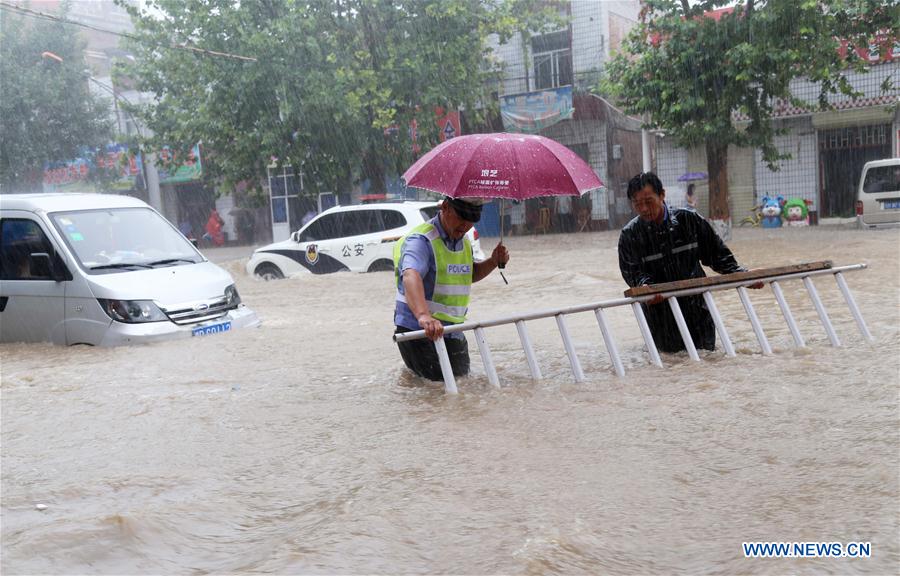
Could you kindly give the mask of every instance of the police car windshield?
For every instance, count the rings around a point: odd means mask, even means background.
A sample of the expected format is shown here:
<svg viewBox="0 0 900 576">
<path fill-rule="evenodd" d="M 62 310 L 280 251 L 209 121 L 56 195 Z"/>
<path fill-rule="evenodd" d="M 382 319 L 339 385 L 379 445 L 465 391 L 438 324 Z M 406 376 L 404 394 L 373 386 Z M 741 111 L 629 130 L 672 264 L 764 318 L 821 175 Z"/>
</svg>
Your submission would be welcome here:
<svg viewBox="0 0 900 576">
<path fill-rule="evenodd" d="M 147 208 L 119 208 L 53 213 L 51 218 L 55 226 L 84 269 L 98 273 L 106 273 L 152 267 L 159 263 L 170 266 L 174 263 L 188 264 L 200 262 L 204 259 L 188 240 L 157 213 Z"/>
</svg>

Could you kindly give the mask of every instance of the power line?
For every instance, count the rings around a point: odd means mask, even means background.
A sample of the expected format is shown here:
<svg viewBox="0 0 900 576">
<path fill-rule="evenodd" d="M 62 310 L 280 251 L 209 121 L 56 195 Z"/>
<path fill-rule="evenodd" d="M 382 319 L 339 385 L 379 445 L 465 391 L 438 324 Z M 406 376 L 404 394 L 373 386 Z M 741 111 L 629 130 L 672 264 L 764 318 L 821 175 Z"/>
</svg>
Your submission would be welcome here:
<svg viewBox="0 0 900 576">
<path fill-rule="evenodd" d="M 88 29 L 108 34 L 141 42 L 142 40 L 136 35 L 105 29 L 85 23 L 71 20 L 42 12 L 0 1 L 0 9 L 4 9 L 12 11 L 20 15 L 42 20 L 77 26 Z M 178 44 L 172 43 L 168 47 L 174 49 L 181 49 L 206 55 L 256 62 L 256 58 L 229 53 L 205 49 L 192 46 L 185 43 Z"/>
</svg>

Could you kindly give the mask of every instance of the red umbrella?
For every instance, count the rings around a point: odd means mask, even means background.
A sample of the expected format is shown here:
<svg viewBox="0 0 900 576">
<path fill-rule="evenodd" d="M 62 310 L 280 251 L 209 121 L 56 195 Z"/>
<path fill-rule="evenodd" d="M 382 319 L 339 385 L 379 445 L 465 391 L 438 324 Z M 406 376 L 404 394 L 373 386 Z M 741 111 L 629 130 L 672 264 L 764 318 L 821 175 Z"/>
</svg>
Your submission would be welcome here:
<svg viewBox="0 0 900 576">
<path fill-rule="evenodd" d="M 577 196 L 603 187 L 602 182 L 587 163 L 571 150 L 551 139 L 535 135 L 494 133 L 459 136 L 446 141 L 433 149 L 417 161 L 402 176 L 408 186 L 428 190 L 452 197 L 504 198 L 518 200 L 542 196 Z"/>
<path fill-rule="evenodd" d="M 570 149 L 548 138 L 536 135 L 500 133 L 460 135 L 446 141 L 430 151 L 412 165 L 402 176 L 408 186 L 424 189 L 451 197 L 500 198 L 519 200 L 544 196 L 577 196 L 604 186 L 589 165 Z M 503 212 L 501 203 L 500 243 L 503 236 Z"/>
</svg>

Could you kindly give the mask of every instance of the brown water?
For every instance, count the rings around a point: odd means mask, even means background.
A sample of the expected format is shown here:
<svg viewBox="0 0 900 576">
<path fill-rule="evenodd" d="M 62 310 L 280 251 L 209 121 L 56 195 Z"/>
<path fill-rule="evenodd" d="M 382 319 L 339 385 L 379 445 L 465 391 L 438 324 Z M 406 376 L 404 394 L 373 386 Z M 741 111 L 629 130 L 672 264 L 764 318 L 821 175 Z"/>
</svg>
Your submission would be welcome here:
<svg viewBox="0 0 900 576">
<path fill-rule="evenodd" d="M 263 328 L 177 342 L 117 349 L 66 348 L 37 345 L 2 345 L 2 573 L 51 573 L 528 573 L 660 573 L 898 573 L 900 562 L 900 231 L 864 232 L 824 228 L 738 231 L 731 245 L 741 262 L 751 268 L 831 258 L 837 264 L 867 263 L 870 269 L 845 274 L 877 342 L 862 340 L 832 278 L 815 280 L 845 347 L 832 348 L 800 283 L 782 285 L 809 347 L 797 350 L 769 289 L 751 294 L 776 354 L 763 358 L 735 293 L 716 297 L 739 353 L 736 359 L 709 352 L 696 364 L 683 355 L 664 356 L 665 371 L 649 365 L 630 309 L 609 310 L 628 375 L 615 377 L 591 313 L 568 318 L 587 381 L 575 385 L 553 319 L 529 324 L 545 379 L 532 382 L 513 327 L 487 331 L 503 388 L 490 389 L 472 340 L 473 375 L 459 380 L 460 396 L 444 396 L 441 385 L 424 385 L 405 371 L 391 338 L 393 288 L 390 273 L 305 276 L 267 284 L 246 277 L 241 262 L 228 263 L 246 303 L 264 318 Z M 520 311 L 616 298 L 624 288 L 617 269 L 615 232 L 510 239 L 509 287 L 495 274 L 476 286 L 471 318 L 483 319 Z M 745 559 L 743 541 L 871 541 L 871 559 Z"/>
</svg>

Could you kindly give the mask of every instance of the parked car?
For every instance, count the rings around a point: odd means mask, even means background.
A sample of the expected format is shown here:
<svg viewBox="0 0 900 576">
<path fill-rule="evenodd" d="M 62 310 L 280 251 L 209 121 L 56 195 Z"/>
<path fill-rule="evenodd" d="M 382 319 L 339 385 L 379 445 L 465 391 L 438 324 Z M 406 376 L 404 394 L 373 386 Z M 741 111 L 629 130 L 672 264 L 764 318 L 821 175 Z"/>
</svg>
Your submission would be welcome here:
<svg viewBox="0 0 900 576">
<path fill-rule="evenodd" d="M 138 199 L 116 195 L 58 193 L 50 194 L 0 195 L 0 339 L 4 342 L 31 342 L 48 341 L 58 344 L 116 345 L 219 333 L 260 324 L 257 315 L 243 304 L 229 273 L 207 260 L 174 226 L 148 205 Z"/>
<path fill-rule="evenodd" d="M 862 171 L 858 188 L 858 198 L 856 204 L 857 223 L 864 228 L 900 226 L 900 158 L 892 158 L 865 163 Z"/>
<path fill-rule="evenodd" d="M 440 202 L 410 202 L 382 203 L 333 207 L 323 212 L 286 240 L 258 248 L 251 256 L 246 268 L 248 273 L 267 280 L 276 279 L 307 271 L 317 274 L 324 274 L 347 270 L 357 272 L 388 271 L 393 269 L 393 249 L 396 241 L 416 226 L 431 219 L 440 209 Z M 473 249 L 475 261 L 485 260 L 474 226 L 467 234 Z"/>
</svg>

